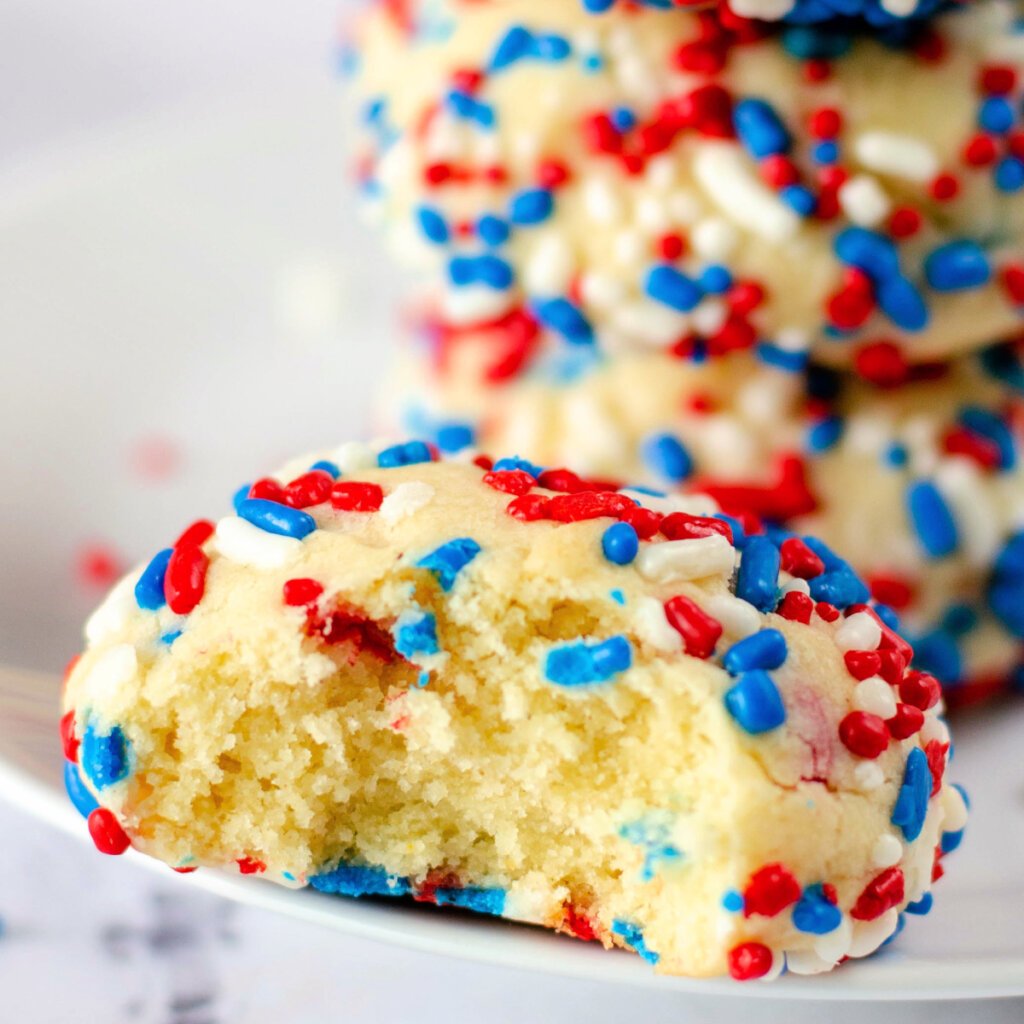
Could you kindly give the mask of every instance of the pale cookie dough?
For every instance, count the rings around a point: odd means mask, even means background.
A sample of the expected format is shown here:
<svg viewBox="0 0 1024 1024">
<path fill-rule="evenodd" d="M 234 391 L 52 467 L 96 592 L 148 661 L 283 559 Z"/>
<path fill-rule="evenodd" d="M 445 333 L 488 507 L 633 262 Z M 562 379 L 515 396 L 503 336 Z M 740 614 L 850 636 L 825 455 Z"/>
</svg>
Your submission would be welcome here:
<svg viewBox="0 0 1024 1024">
<path fill-rule="evenodd" d="M 117 587 L 87 626 L 88 648 L 68 676 L 63 723 L 69 790 L 100 849 L 120 853 L 128 844 L 181 870 L 212 866 L 347 895 L 405 895 L 530 922 L 633 950 L 665 972 L 752 978 L 828 970 L 846 956 L 866 956 L 896 932 L 904 912 L 927 913 L 936 857 L 958 844 L 966 813 L 961 792 L 943 781 L 949 741 L 935 679 L 905 669 L 909 648 L 864 604 L 864 585 L 825 547 L 776 534 L 747 535 L 737 520 L 712 517 L 713 501 L 586 490 L 580 480 L 508 459 L 487 470 L 471 462 L 434 462 L 422 441 L 382 449 L 353 445 L 302 460 L 236 494 L 236 515 L 198 525 Z"/>
<path fill-rule="evenodd" d="M 869 36 L 716 29 L 693 12 L 615 9 L 595 18 L 575 4 L 528 0 L 485 3 L 450 0 L 410 5 L 405 21 L 380 3 L 355 24 L 352 61 L 357 113 L 354 163 L 368 215 L 383 228 L 397 254 L 440 291 L 439 316 L 453 330 L 522 317 L 545 329 L 514 372 L 546 372 L 552 359 L 680 345 L 713 355 L 765 342 L 847 366 L 867 344 L 894 341 L 912 363 L 942 358 L 999 340 L 1020 326 L 1024 292 L 1024 151 L 1020 143 L 1023 41 L 1010 0 L 981 0 L 936 20 L 914 47 L 893 48 Z M 831 60 L 802 60 L 803 51 L 837 53 Z"/>
</svg>

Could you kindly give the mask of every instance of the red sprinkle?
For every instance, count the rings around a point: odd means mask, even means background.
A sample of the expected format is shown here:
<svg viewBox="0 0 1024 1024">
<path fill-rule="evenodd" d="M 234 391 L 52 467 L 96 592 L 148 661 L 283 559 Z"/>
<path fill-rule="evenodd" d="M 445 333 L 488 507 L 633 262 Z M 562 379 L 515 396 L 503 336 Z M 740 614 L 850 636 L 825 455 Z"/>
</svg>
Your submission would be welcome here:
<svg viewBox="0 0 1024 1024">
<path fill-rule="evenodd" d="M 760 163 L 758 168 L 762 178 L 769 187 L 777 190 L 798 182 L 800 178 L 799 172 L 792 160 L 780 154 L 773 154 L 763 159 Z"/>
<path fill-rule="evenodd" d="M 904 702 L 925 711 L 933 707 L 938 703 L 941 696 L 941 688 L 937 679 L 932 675 L 919 671 L 914 670 L 906 673 L 899 685 L 900 698 Z"/>
<path fill-rule="evenodd" d="M 857 651 L 847 651 L 844 655 L 844 661 L 848 670 L 855 679 L 862 680 L 878 674 L 881 666 L 881 657 L 877 651 Z"/>
<path fill-rule="evenodd" d="M 178 538 L 175 542 L 174 547 L 185 546 L 193 546 L 198 547 L 205 543 L 214 533 L 214 524 L 208 520 L 197 520 L 188 527 Z"/>
<path fill-rule="evenodd" d="M 888 222 L 889 232 L 897 239 L 904 239 L 914 235 L 922 228 L 923 218 L 919 211 L 911 207 L 897 207 L 890 215 Z"/>
<path fill-rule="evenodd" d="M 745 942 L 734 947 L 729 951 L 728 958 L 729 972 L 732 978 L 738 981 L 754 980 L 763 977 L 771 970 L 773 962 L 773 955 L 770 949 L 762 943 L 756 942 Z"/>
<path fill-rule="evenodd" d="M 555 521 L 568 523 L 605 517 L 616 518 L 635 507 L 635 503 L 629 498 L 614 492 L 588 492 L 564 495 L 559 495 L 549 499 L 545 508 L 546 517 Z"/>
<path fill-rule="evenodd" d="M 828 622 L 834 622 L 839 618 L 840 614 L 839 610 L 833 605 L 827 602 L 820 601 L 815 604 L 815 610 L 819 617 Z"/>
<path fill-rule="evenodd" d="M 694 601 L 680 594 L 665 602 L 664 611 L 669 624 L 683 637 L 685 652 L 693 657 L 708 658 L 713 652 L 716 644 L 723 632 L 721 624 L 705 612 Z"/>
<path fill-rule="evenodd" d="M 527 494 L 513 499 L 506 507 L 506 512 L 513 517 L 525 522 L 540 520 L 547 517 L 547 506 L 550 499 L 540 494 Z"/>
<path fill-rule="evenodd" d="M 519 496 L 526 494 L 535 486 L 536 481 L 530 474 L 522 470 L 503 470 L 487 472 L 483 477 L 483 483 L 496 490 Z"/>
<path fill-rule="evenodd" d="M 906 659 L 895 650 L 879 650 L 880 661 L 878 673 L 885 681 L 894 686 L 899 685 L 906 667 Z"/>
<path fill-rule="evenodd" d="M 814 602 L 808 595 L 795 591 L 790 591 L 783 598 L 776 609 L 776 613 L 787 620 L 809 624 L 814 607 Z"/>
<path fill-rule="evenodd" d="M 732 530 L 727 522 L 711 517 L 696 516 L 680 512 L 674 512 L 665 516 L 660 525 L 661 532 L 668 540 L 696 539 L 717 534 L 722 536 L 732 544 L 733 540 Z"/>
<path fill-rule="evenodd" d="M 330 502 L 333 508 L 342 511 L 376 512 L 381 506 L 384 496 L 381 486 L 375 483 L 347 481 L 334 483 L 331 491 Z"/>
<path fill-rule="evenodd" d="M 74 711 L 69 711 L 60 718 L 59 731 L 64 755 L 67 761 L 76 762 L 79 745 L 79 741 L 74 733 Z"/>
<path fill-rule="evenodd" d="M 171 870 L 180 874 L 188 874 L 193 873 L 198 870 L 198 866 L 186 866 L 172 867 Z"/>
<path fill-rule="evenodd" d="M 983 134 L 978 134 L 970 139 L 963 149 L 963 161 L 970 166 L 977 167 L 988 166 L 996 160 L 998 153 L 998 148 L 994 139 L 990 136 Z"/>
<path fill-rule="evenodd" d="M 1018 305 L 1024 305 L 1024 265 L 1016 264 L 1009 264 L 1002 269 L 1001 282 L 1011 301 Z"/>
<path fill-rule="evenodd" d="M 942 440 L 943 449 L 946 453 L 963 455 L 985 469 L 993 469 L 999 466 L 1001 459 L 1000 449 L 994 442 L 963 427 L 953 427 L 947 431 Z"/>
<path fill-rule="evenodd" d="M 845 272 L 842 287 L 827 300 L 826 311 L 829 321 L 841 330 L 853 330 L 863 325 L 875 307 L 874 291 L 870 279 L 862 271 L 852 268 Z"/>
<path fill-rule="evenodd" d="M 570 173 L 566 165 L 561 161 L 553 159 L 545 159 L 539 163 L 536 174 L 537 183 L 541 188 L 554 189 L 567 182 L 570 177 Z"/>
<path fill-rule="evenodd" d="M 334 479 L 330 474 L 323 470 L 311 470 L 290 482 L 284 489 L 284 503 L 291 507 L 300 509 L 314 506 L 326 502 L 331 495 Z"/>
<path fill-rule="evenodd" d="M 890 606 L 897 611 L 908 607 L 915 595 L 915 589 L 911 583 L 902 577 L 880 574 L 868 575 L 866 582 L 875 601 Z"/>
<path fill-rule="evenodd" d="M 765 290 L 759 283 L 751 281 L 736 281 L 728 291 L 726 297 L 729 307 L 736 313 L 741 315 L 749 313 L 762 304 L 765 298 Z"/>
<path fill-rule="evenodd" d="M 864 921 L 872 921 L 903 902 L 905 886 L 903 871 L 897 866 L 893 866 L 880 873 L 862 891 L 850 912 L 854 919 Z"/>
<path fill-rule="evenodd" d="M 960 183 L 954 175 L 947 172 L 939 174 L 929 185 L 929 192 L 934 199 L 941 202 L 949 201 L 956 197 L 960 190 Z"/>
<path fill-rule="evenodd" d="M 906 739 L 918 732 L 924 724 L 924 714 L 920 709 L 905 703 L 898 703 L 896 714 L 886 722 L 890 734 L 894 739 L 901 740 Z"/>
<path fill-rule="evenodd" d="M 785 539 L 780 547 L 782 568 L 795 577 L 807 580 L 821 575 L 825 570 L 825 566 L 821 558 L 812 551 L 802 539 L 795 537 Z"/>
<path fill-rule="evenodd" d="M 182 615 L 189 614 L 199 603 L 203 597 L 209 560 L 207 556 L 199 546 L 184 545 L 175 547 L 168 563 L 164 583 L 164 592 L 169 608 L 176 614 Z"/>
<path fill-rule="evenodd" d="M 1017 72 L 1012 66 L 1004 65 L 988 65 L 982 68 L 978 84 L 980 91 L 989 95 L 1006 95 L 1014 89 L 1017 83 Z"/>
<path fill-rule="evenodd" d="M 743 893 L 744 905 L 744 916 L 748 918 L 754 915 L 773 917 L 801 898 L 801 886 L 791 872 L 780 863 L 774 863 L 762 867 L 752 875 Z"/>
<path fill-rule="evenodd" d="M 633 510 L 626 510 L 619 518 L 633 527 L 640 540 L 648 540 L 658 532 L 665 517 L 660 513 L 636 505 Z"/>
<path fill-rule="evenodd" d="M 244 875 L 262 873 L 266 870 L 266 864 L 260 860 L 246 856 L 235 861 L 238 865 L 240 873 Z"/>
<path fill-rule="evenodd" d="M 925 745 L 924 751 L 932 779 L 931 797 L 937 795 L 941 788 L 946 765 L 946 760 L 949 749 L 949 743 L 942 743 L 938 740 L 931 740 Z"/>
<path fill-rule="evenodd" d="M 880 388 L 890 388 L 898 386 L 906 381 L 909 373 L 909 367 L 901 348 L 893 342 L 885 341 L 876 341 L 862 346 L 854 353 L 854 368 L 858 375 L 868 382 Z"/>
<path fill-rule="evenodd" d="M 119 855 L 124 853 L 130 845 L 130 841 L 114 814 L 109 809 L 100 807 L 93 810 L 89 815 L 87 821 L 88 830 L 96 848 L 99 852 L 109 855 Z"/>
<path fill-rule="evenodd" d="M 563 906 L 563 915 L 562 930 L 575 937 L 584 941 L 597 941 L 598 935 L 591 920 L 579 911 L 570 903 L 566 902 Z"/>
<path fill-rule="evenodd" d="M 887 749 L 890 737 L 885 721 L 876 715 L 860 711 L 853 711 L 844 717 L 839 726 L 839 736 L 844 745 L 855 755 L 863 758 L 874 759 Z"/>
<path fill-rule="evenodd" d="M 250 488 L 249 493 L 249 498 L 273 501 L 281 504 L 285 504 L 285 494 L 284 490 L 279 483 L 271 478 L 261 478 L 254 483 Z"/>
<path fill-rule="evenodd" d="M 673 261 L 680 258 L 686 251 L 686 243 L 682 236 L 675 232 L 662 235 L 657 241 L 656 246 L 657 254 L 666 261 Z"/>
<path fill-rule="evenodd" d="M 292 607 L 304 607 L 314 604 L 323 592 L 323 586 L 316 580 L 309 578 L 295 578 L 286 581 L 283 587 L 283 600 L 286 605 Z"/>
<path fill-rule="evenodd" d="M 824 107 L 813 112 L 809 119 L 809 131 L 814 138 L 827 140 L 833 139 L 841 132 L 843 125 L 843 119 L 841 114 L 836 108 Z"/>
</svg>

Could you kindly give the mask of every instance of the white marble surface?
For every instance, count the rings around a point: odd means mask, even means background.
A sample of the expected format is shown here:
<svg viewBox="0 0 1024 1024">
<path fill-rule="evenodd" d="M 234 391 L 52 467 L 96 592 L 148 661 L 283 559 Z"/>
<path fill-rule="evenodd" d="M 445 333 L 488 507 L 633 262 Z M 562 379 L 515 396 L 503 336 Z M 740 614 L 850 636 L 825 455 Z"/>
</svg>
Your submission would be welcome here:
<svg viewBox="0 0 1024 1024">
<path fill-rule="evenodd" d="M 0 803 L 0 1024 L 61 1024 L 70 1020 L 114 1024 L 305 1024 L 336 1020 L 357 1024 L 486 1022 L 709 1022 L 754 1019 L 798 1024 L 827 1017 L 835 1024 L 872 1017 L 876 1021 L 1024 1020 L 1024 1004 L 924 1005 L 889 1007 L 747 1004 L 741 1000 L 709 1000 L 537 976 L 374 945 L 229 903 L 195 890 L 174 875 L 167 878 L 106 857 Z M 230 93 L 330 64 L 331 40 L 341 0 L 306 0 L 295 6 L 276 0 L 183 0 L 161 5 L 128 0 L 5 0 L 0 5 L 0 172 L 39 164 L 42 154 L 59 154 L 78 139 L 210 96 Z"/>
</svg>

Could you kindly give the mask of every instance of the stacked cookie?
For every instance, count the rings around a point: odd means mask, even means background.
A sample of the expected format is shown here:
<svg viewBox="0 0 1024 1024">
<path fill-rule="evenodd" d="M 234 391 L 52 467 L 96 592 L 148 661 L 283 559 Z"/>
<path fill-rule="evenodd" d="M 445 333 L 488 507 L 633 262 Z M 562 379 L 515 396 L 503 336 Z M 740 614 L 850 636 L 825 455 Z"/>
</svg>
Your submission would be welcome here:
<svg viewBox="0 0 1024 1024">
<path fill-rule="evenodd" d="M 406 346 L 385 398 L 389 423 L 453 451 L 476 444 L 622 482 L 705 491 L 725 510 L 752 509 L 767 520 L 819 535 L 844 553 L 914 641 L 919 666 L 942 677 L 955 701 L 1000 690 L 1018 675 L 1024 626 L 1024 481 L 1020 465 L 1022 370 L 1014 342 L 1024 301 L 1024 135 L 1021 130 L 1024 47 L 1016 2 L 984 0 L 959 5 L 755 0 L 699 7 L 529 0 L 441 1 L 375 5 L 357 24 L 353 64 L 360 122 L 358 171 L 367 209 L 384 224 L 397 254 L 421 271 L 420 330 Z"/>
</svg>

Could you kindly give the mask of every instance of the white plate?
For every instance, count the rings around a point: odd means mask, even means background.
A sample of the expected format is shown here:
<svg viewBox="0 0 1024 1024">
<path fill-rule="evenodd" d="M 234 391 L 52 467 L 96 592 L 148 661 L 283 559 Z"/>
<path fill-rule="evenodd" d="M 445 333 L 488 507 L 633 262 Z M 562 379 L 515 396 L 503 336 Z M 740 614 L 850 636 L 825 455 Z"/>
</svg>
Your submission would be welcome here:
<svg viewBox="0 0 1024 1024">
<path fill-rule="evenodd" d="M 0 791 L 33 813 L 84 838 L 85 828 L 62 796 L 55 728 L 58 667 L 78 648 L 79 623 L 96 596 L 76 581 L 72 567 L 78 547 L 92 539 L 111 543 L 128 562 L 145 557 L 194 514 L 217 514 L 238 483 L 295 451 L 360 433 L 393 313 L 394 275 L 351 219 L 336 142 L 336 97 L 320 85 L 290 89 L 124 131 L 52 166 L 23 169 L 16 180 L 0 181 L 0 337 L 5 359 L 0 386 L 0 662 L 42 671 L 39 675 L 0 669 Z M 372 938 L 494 963 L 635 985 L 754 998 L 884 999 L 969 998 L 1024 994 L 1024 763 L 1024 706 L 989 708 L 960 725 L 954 775 L 973 791 L 975 810 L 964 849 L 951 859 L 930 919 L 912 920 L 895 948 L 822 978 L 785 978 L 771 986 L 658 978 L 640 961 L 530 929 L 423 909 L 333 898 L 200 870 L 188 880 L 233 898 Z M 168 438 L 181 451 L 181 469 L 163 480 L 148 479 L 131 468 L 141 442 Z"/>
</svg>

